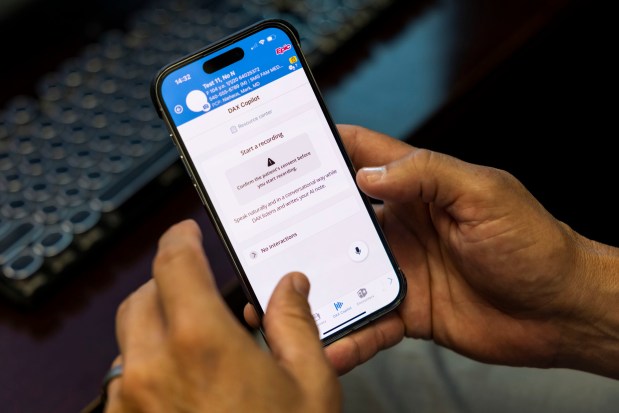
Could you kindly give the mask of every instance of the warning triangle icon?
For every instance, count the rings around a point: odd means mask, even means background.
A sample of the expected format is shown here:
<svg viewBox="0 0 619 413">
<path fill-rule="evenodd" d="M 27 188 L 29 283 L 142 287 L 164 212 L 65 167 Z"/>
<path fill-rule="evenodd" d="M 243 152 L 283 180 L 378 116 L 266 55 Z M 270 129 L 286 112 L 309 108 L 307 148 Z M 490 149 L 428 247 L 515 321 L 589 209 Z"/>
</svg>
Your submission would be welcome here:
<svg viewBox="0 0 619 413">
<path fill-rule="evenodd" d="M 270 158 L 268 158 L 267 166 L 269 167 L 275 164 L 275 162 Z"/>
</svg>

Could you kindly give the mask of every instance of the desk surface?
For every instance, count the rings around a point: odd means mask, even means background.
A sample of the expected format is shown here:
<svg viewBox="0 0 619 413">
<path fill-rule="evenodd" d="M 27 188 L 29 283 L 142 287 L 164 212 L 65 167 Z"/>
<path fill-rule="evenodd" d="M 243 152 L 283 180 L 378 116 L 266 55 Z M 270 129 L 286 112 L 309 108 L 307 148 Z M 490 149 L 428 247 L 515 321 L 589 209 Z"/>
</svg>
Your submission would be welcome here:
<svg viewBox="0 0 619 413">
<path fill-rule="evenodd" d="M 363 35 L 361 40 L 331 60 L 327 70 L 320 70 L 316 75 L 336 121 L 340 123 L 358 123 L 405 139 L 431 119 L 437 117 L 452 102 L 472 89 L 476 83 L 553 21 L 572 3 L 567 0 L 474 1 L 438 0 L 421 2 L 416 6 L 405 6 Z M 205 235 L 205 246 L 223 291 L 231 297 L 236 293 L 233 271 L 188 181 L 180 185 L 164 204 L 147 212 L 119 242 L 102 252 L 94 262 L 37 309 L 25 313 L 0 302 L 0 409 L 5 412 L 75 412 L 87 404 L 97 392 L 103 374 L 117 353 L 114 332 L 114 319 L 117 306 L 131 292 L 149 278 L 150 265 L 158 237 L 170 224 L 191 216 L 201 222 Z M 393 79 L 398 79 L 398 87 L 393 87 Z"/>
</svg>

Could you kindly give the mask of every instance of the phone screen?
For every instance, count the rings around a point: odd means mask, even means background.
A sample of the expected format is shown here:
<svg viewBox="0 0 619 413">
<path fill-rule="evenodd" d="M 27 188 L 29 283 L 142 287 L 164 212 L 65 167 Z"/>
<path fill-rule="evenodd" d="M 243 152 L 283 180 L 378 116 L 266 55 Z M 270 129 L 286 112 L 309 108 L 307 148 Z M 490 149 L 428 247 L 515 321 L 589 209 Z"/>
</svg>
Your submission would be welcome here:
<svg viewBox="0 0 619 413">
<path fill-rule="evenodd" d="M 370 204 L 356 187 L 353 170 L 307 66 L 293 32 L 281 23 L 263 23 L 163 69 L 153 83 L 153 94 L 171 131 L 195 185 L 232 257 L 247 294 L 261 315 L 266 310 L 272 291 L 282 276 L 291 271 L 299 271 L 307 275 L 311 283 L 309 302 L 322 340 L 327 343 L 381 315 L 396 306 L 405 295 L 405 281 L 381 233 Z"/>
</svg>

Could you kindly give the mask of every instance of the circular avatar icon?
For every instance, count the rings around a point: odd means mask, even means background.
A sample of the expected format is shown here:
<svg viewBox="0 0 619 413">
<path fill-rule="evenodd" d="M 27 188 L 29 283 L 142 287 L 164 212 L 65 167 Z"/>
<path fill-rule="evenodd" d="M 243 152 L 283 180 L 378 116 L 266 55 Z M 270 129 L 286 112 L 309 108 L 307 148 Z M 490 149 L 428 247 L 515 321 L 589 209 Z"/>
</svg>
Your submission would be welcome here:
<svg viewBox="0 0 619 413">
<path fill-rule="evenodd" d="M 186 104 L 189 109 L 194 112 L 205 112 L 209 111 L 211 107 L 208 101 L 207 97 L 205 93 L 199 90 L 193 90 L 187 95 L 186 100 Z"/>
</svg>

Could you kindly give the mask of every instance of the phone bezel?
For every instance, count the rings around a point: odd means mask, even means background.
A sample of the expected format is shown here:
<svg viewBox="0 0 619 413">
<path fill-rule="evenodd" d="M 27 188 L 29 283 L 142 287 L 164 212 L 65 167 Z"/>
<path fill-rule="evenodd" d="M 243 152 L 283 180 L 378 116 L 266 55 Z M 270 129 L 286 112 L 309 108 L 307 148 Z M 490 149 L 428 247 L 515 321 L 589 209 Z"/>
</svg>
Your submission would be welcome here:
<svg viewBox="0 0 619 413">
<path fill-rule="evenodd" d="M 164 121 L 172 139 L 179 151 L 182 160 L 213 225 L 221 240 L 238 277 L 242 289 L 249 301 L 253 305 L 261 319 L 264 315 L 264 311 L 255 294 L 247 276 L 210 198 L 198 175 L 197 170 L 174 124 L 170 113 L 164 104 L 161 89 L 163 81 L 168 75 L 187 64 L 203 58 L 233 44 L 241 39 L 267 28 L 278 28 L 288 34 L 321 109 L 353 180 L 356 172 L 351 160 L 347 153 L 341 138 L 301 48 L 299 33 L 289 22 L 279 19 L 266 19 L 253 24 L 226 37 L 221 40 L 166 65 L 155 74 L 151 83 L 151 97 L 158 114 Z M 396 308 L 403 300 L 407 291 L 406 279 L 399 266 L 396 259 L 387 242 L 386 238 L 375 214 L 369 197 L 356 187 L 381 242 L 398 277 L 400 291 L 394 300 L 389 304 L 322 339 L 323 345 L 327 345 L 380 317 Z"/>
</svg>

